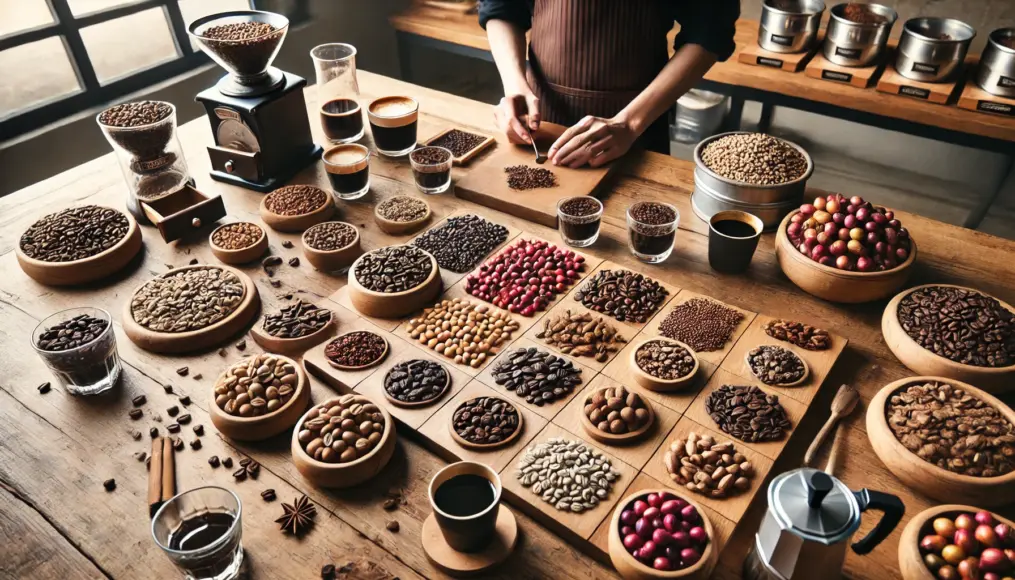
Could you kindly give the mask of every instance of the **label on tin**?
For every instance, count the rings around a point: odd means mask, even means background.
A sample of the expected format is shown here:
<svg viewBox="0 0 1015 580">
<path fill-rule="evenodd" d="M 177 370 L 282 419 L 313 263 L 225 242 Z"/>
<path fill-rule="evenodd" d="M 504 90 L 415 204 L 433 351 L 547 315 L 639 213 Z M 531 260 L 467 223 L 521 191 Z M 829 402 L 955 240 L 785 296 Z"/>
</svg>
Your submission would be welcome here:
<svg viewBox="0 0 1015 580">
<path fill-rule="evenodd" d="M 923 99 L 928 99 L 931 93 L 930 90 L 911 86 L 900 86 L 898 94 Z"/>
<path fill-rule="evenodd" d="M 1008 77 L 1004 76 L 1001 76 L 998 81 L 997 86 L 1001 87 L 1010 88 L 1015 88 L 1015 78 Z"/>
<path fill-rule="evenodd" d="M 770 58 L 766 57 L 758 56 L 756 61 L 758 65 L 780 68 L 783 66 L 783 61 L 779 59 Z"/>
<path fill-rule="evenodd" d="M 939 65 L 935 65 L 922 63 L 916 63 L 914 62 L 912 66 L 912 72 L 915 72 L 931 74 L 938 74 L 939 70 Z"/>
<path fill-rule="evenodd" d="M 1009 104 L 980 100 L 977 105 L 977 111 L 999 114 L 1010 116 L 1015 116 L 1015 107 Z"/>
<path fill-rule="evenodd" d="M 850 82 L 853 77 L 853 75 L 849 73 L 845 73 L 836 71 L 826 70 L 822 70 L 821 78 L 825 80 L 829 80 L 841 82 Z"/>
<path fill-rule="evenodd" d="M 860 59 L 862 53 L 862 49 L 856 48 L 851 48 L 835 47 L 835 55 L 842 57 L 847 59 L 856 60 Z"/>
<path fill-rule="evenodd" d="M 794 38 L 795 37 L 782 35 L 772 34 L 771 37 L 771 41 L 776 44 L 784 46 L 792 46 Z"/>
</svg>

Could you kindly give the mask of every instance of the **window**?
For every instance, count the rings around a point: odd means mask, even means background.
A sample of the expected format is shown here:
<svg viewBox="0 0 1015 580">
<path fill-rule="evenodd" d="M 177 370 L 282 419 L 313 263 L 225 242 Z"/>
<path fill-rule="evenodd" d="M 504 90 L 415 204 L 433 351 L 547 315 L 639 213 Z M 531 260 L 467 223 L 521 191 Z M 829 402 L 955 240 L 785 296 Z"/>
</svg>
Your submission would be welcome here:
<svg viewBox="0 0 1015 580">
<path fill-rule="evenodd" d="M 15 137 L 76 113 L 113 101 L 206 63 L 208 59 L 188 37 L 187 24 L 200 17 L 217 12 L 252 8 L 256 4 L 272 4 L 264 9 L 284 10 L 294 24 L 308 19 L 307 0 L 266 1 L 240 0 L 5 0 L 0 2 L 0 88 L 0 141 Z"/>
</svg>

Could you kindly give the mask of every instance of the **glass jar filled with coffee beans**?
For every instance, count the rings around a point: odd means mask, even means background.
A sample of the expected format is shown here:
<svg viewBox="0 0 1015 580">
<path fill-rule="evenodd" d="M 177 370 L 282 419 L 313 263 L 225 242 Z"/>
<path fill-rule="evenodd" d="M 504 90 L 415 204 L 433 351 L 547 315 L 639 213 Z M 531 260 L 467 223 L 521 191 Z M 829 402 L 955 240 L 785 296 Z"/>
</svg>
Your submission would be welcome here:
<svg viewBox="0 0 1015 580">
<path fill-rule="evenodd" d="M 451 151 L 443 147 L 428 146 L 418 148 L 411 152 L 409 156 L 415 182 L 418 189 L 425 194 L 439 194 L 448 191 L 451 185 L 451 170 L 453 163 L 453 157 Z"/>
<path fill-rule="evenodd" d="M 94 395 L 103 393 L 113 388 L 118 382 L 122 369 L 116 348 L 115 336 L 109 314 L 99 308 L 81 307 L 61 311 L 43 320 L 33 332 L 32 345 L 43 361 L 64 385 L 69 393 L 77 395 Z"/>
<path fill-rule="evenodd" d="M 627 220 L 629 239 L 629 246 L 633 254 L 639 259 L 647 263 L 658 263 L 666 260 L 672 252 L 676 232 L 679 222 L 679 212 L 673 205 L 657 202 L 637 202 L 629 207 L 627 211 Z"/>
</svg>

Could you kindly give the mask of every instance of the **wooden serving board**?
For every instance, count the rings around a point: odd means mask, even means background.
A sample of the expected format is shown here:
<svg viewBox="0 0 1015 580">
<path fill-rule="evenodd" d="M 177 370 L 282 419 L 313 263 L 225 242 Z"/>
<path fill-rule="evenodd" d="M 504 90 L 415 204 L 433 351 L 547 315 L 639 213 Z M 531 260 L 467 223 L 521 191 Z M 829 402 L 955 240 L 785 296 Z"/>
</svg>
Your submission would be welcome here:
<svg viewBox="0 0 1015 580">
<path fill-rule="evenodd" d="M 864 67 L 848 67 L 837 64 L 826 59 L 822 53 L 818 52 L 806 66 L 804 72 L 807 77 L 845 84 L 862 89 L 869 88 L 885 66 L 886 58 L 882 57 L 874 64 Z"/>
<path fill-rule="evenodd" d="M 947 104 L 956 93 L 961 84 L 960 80 L 942 83 L 929 83 L 910 79 L 900 74 L 893 64 L 887 66 L 876 86 L 877 90 L 881 92 L 923 100 L 937 104 Z M 890 57 L 894 60 L 894 54 Z"/>
<path fill-rule="evenodd" d="M 968 110 L 1010 117 L 1015 117 L 1015 98 L 1008 98 L 991 94 L 981 88 L 973 79 L 969 77 L 958 101 L 958 107 Z"/>
<path fill-rule="evenodd" d="M 465 176 L 455 183 L 456 196 L 551 228 L 557 228 L 557 204 L 560 198 L 595 194 L 613 168 L 617 166 L 615 162 L 599 168 L 586 167 L 575 169 L 553 165 L 548 161 L 541 165 L 535 164 L 535 153 L 530 145 L 513 145 L 500 137 L 495 149 L 473 165 Z M 508 187 L 504 168 L 515 165 L 525 165 L 544 168 L 554 172 L 558 183 L 556 187 L 523 191 L 514 190 Z M 544 122 L 533 136 L 541 153 L 545 155 L 550 146 L 567 129 L 563 126 Z"/>
<path fill-rule="evenodd" d="M 806 52 L 790 53 L 780 53 L 764 49 L 756 43 L 745 46 L 739 53 L 737 58 L 740 63 L 749 65 L 773 68 L 787 72 L 795 73 L 801 71 L 820 48 L 822 42 L 819 37 Z"/>
<path fill-rule="evenodd" d="M 315 347 L 304 356 L 305 369 L 339 392 L 355 392 L 368 397 L 384 408 L 403 426 L 402 430 L 448 461 L 470 460 L 486 463 L 501 474 L 505 500 L 594 558 L 608 563 L 609 522 L 617 503 L 628 494 L 643 489 L 670 487 L 678 494 L 691 493 L 671 480 L 661 460 L 671 441 L 690 432 L 713 435 L 719 441 L 733 440 L 738 450 L 750 459 L 756 470 L 749 490 L 722 500 L 695 494 L 691 497 L 701 505 L 716 530 L 714 538 L 720 553 L 750 506 L 764 495 L 764 483 L 791 438 L 797 437 L 796 427 L 812 409 L 812 402 L 848 341 L 834 334 L 829 351 L 810 352 L 768 337 L 762 327 L 769 318 L 729 304 L 745 316 L 721 351 L 698 354 L 702 364 L 697 377 L 685 390 L 667 393 L 646 391 L 634 382 L 628 349 L 623 349 L 604 364 L 582 357 L 572 359 L 583 367 L 582 384 L 565 400 L 541 407 L 525 404 L 524 400 L 495 384 L 488 370 L 462 369 L 396 330 L 374 328 L 367 320 L 344 323 L 345 328 L 366 326 L 388 338 L 392 352 L 382 365 L 356 373 L 342 373 L 323 362 L 322 346 Z M 553 437 L 563 437 L 580 441 L 607 454 L 621 475 L 603 504 L 587 513 L 560 512 L 517 482 L 516 465 L 529 447 Z M 704 410 L 704 399 L 723 384 L 756 385 L 769 393 L 778 395 L 794 427 L 780 442 L 746 443 L 723 434 Z M 612 445 L 596 441 L 580 427 L 584 396 L 600 388 L 621 385 L 639 394 L 654 407 L 657 422 L 644 438 L 627 445 Z M 497 396 L 513 403 L 524 418 L 521 434 L 505 446 L 490 450 L 467 449 L 456 443 L 450 431 L 450 418 L 461 403 L 477 396 Z M 396 407 L 383 396 L 383 376 L 393 364 L 413 358 L 425 358 L 443 363 L 452 373 L 452 386 L 442 398 L 430 406 L 412 409 Z M 806 360 L 812 373 L 802 385 L 790 388 L 768 387 L 753 377 L 743 361 L 746 351 L 764 344 L 776 344 L 792 350 Z M 676 305 L 702 295 L 668 285 L 672 296 L 645 325 L 615 324 L 632 343 L 659 336 L 659 324 Z M 533 335 L 547 311 L 530 318 L 515 317 L 524 325 L 500 351 L 533 346 L 553 351 Z M 583 311 L 573 294 L 585 283 L 581 280 L 549 310 L 568 309 Z M 458 283 L 438 298 L 467 297 Z M 621 267 L 608 262 L 591 265 L 587 274 L 598 268 Z"/>
</svg>

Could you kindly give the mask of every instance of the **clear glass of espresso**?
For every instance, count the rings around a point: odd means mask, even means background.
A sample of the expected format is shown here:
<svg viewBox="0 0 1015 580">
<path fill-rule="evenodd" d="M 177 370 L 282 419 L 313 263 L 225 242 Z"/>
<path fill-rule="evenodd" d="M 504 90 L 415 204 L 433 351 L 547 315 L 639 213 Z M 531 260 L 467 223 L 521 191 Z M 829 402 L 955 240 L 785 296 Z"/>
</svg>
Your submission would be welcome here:
<svg viewBox="0 0 1015 580">
<path fill-rule="evenodd" d="M 453 156 L 451 151 L 443 147 L 431 146 L 417 148 L 412 151 L 409 156 L 415 182 L 418 189 L 425 194 L 438 194 L 446 192 L 451 187 L 451 171 L 453 163 Z"/>
<path fill-rule="evenodd" d="M 478 552 L 487 547 L 495 537 L 502 489 L 499 475 L 486 464 L 464 461 L 446 466 L 433 477 L 429 486 L 428 493 L 438 527 L 449 546 L 459 552 Z"/>
<path fill-rule="evenodd" d="M 596 198 L 589 196 L 577 196 L 562 199 L 557 203 L 558 227 L 561 237 L 566 244 L 573 247 L 586 247 L 592 245 L 599 236 L 603 207 L 602 203 Z"/>
<path fill-rule="evenodd" d="M 356 76 L 356 47 L 342 43 L 329 43 L 316 46 L 310 52 L 316 71 L 318 101 L 321 124 L 327 139 L 333 143 L 345 143 L 357 141 L 362 138 L 365 132 L 361 109 L 357 101 L 359 95 L 358 82 Z"/>
<path fill-rule="evenodd" d="M 369 163 L 370 152 L 367 147 L 357 144 L 341 144 L 328 149 L 323 153 L 322 158 L 332 188 L 337 198 L 341 200 L 354 200 L 364 196 L 369 190 L 370 186 Z"/>
<path fill-rule="evenodd" d="M 242 507 L 239 498 L 232 492 L 224 488 L 209 486 L 190 490 L 173 497 L 157 511 L 152 521 L 151 530 L 155 542 L 182 571 L 188 580 L 225 580 L 238 577 L 243 560 L 241 515 Z"/>
<path fill-rule="evenodd" d="M 325 102 L 321 107 L 320 113 L 322 128 L 327 138 L 333 143 L 351 143 L 359 140 L 365 135 L 365 130 L 360 106 L 355 100 L 347 98 L 337 98 Z"/>
<path fill-rule="evenodd" d="M 413 98 L 402 96 L 381 97 L 369 105 L 367 112 L 375 146 L 380 154 L 390 157 L 399 157 L 409 154 L 415 147 L 417 142 L 418 104 Z"/>
<path fill-rule="evenodd" d="M 32 334 L 32 345 L 47 366 L 57 377 L 69 393 L 76 395 L 97 395 L 110 390 L 117 384 L 122 371 L 110 315 L 102 309 L 86 307 L 78 307 L 55 313 L 39 323 Z M 81 328 L 74 328 L 78 324 L 91 326 L 97 323 L 104 323 L 105 327 L 90 340 L 81 344 L 55 337 L 68 331 L 72 337 L 75 332 L 83 332 Z"/>
<path fill-rule="evenodd" d="M 630 249 L 637 258 L 647 263 L 658 263 L 666 260 L 672 252 L 679 221 L 679 213 L 676 207 L 669 204 L 658 202 L 645 201 L 632 204 L 627 211 L 627 221 Z"/>
</svg>

